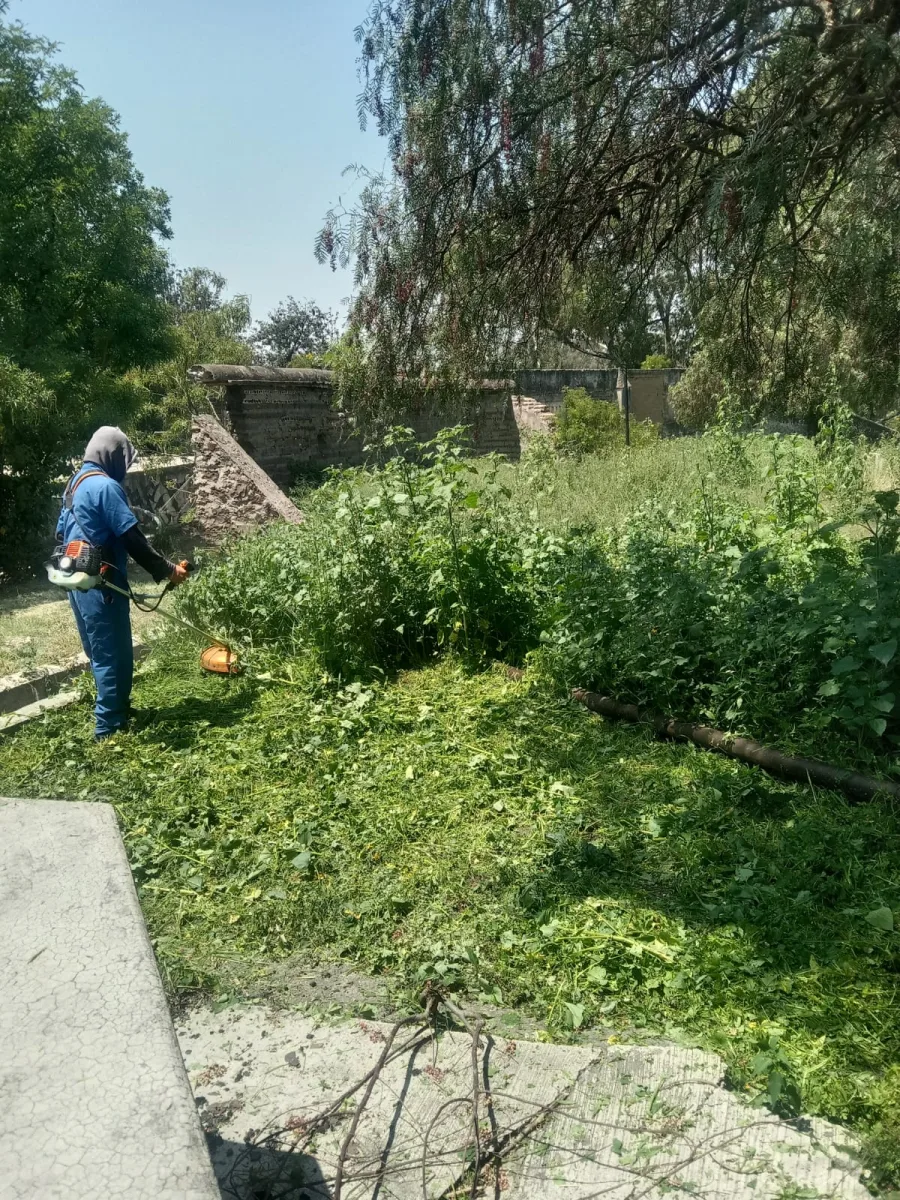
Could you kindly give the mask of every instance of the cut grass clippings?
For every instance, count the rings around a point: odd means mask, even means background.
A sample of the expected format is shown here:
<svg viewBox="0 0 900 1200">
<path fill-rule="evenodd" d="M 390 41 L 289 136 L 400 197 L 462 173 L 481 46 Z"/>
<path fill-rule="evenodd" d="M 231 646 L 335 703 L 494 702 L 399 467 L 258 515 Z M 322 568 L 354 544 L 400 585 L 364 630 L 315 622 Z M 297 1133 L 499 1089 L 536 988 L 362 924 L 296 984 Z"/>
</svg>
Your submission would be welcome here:
<svg viewBox="0 0 900 1200">
<path fill-rule="evenodd" d="M 53 715 L 0 742 L 0 790 L 6 794 L 107 800 L 115 805 L 161 967 L 173 987 L 212 986 L 224 964 L 297 953 L 337 957 L 412 984 L 425 978 L 534 1013 L 558 1036 L 592 1023 L 686 1035 L 724 1054 L 733 1084 L 784 1111 L 804 1110 L 850 1123 L 874 1136 L 883 1179 L 900 1166 L 900 1024 L 897 1005 L 900 976 L 900 820 L 889 802 L 854 806 L 835 794 L 782 784 L 750 768 L 687 747 L 654 742 L 644 730 L 612 725 L 499 670 L 470 675 L 450 660 L 384 684 L 335 688 L 297 669 L 297 683 L 203 677 L 192 649 L 157 649 L 136 690 L 138 730 L 95 748 L 86 706 Z"/>
</svg>

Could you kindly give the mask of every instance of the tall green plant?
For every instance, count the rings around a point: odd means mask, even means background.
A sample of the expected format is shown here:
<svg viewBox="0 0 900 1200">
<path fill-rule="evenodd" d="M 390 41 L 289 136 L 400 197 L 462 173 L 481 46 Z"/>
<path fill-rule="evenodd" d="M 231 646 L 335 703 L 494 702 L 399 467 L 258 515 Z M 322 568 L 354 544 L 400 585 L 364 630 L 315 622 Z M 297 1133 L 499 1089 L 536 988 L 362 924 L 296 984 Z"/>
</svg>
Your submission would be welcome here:
<svg viewBox="0 0 900 1200">
<path fill-rule="evenodd" d="M 396 429 L 376 448 L 385 465 L 370 472 L 342 471 L 304 501 L 306 521 L 298 527 L 279 528 L 239 544 L 223 564 L 206 572 L 183 597 L 184 608 L 193 617 L 257 647 L 284 652 L 312 652 L 331 673 L 344 677 L 423 661 L 450 650 L 474 662 L 493 657 L 519 659 L 536 640 L 536 605 L 532 581 L 515 529 L 510 528 L 508 494 L 491 472 L 478 474 L 458 445 L 463 429 L 444 430 L 433 442 L 418 446 L 410 430 Z"/>
</svg>

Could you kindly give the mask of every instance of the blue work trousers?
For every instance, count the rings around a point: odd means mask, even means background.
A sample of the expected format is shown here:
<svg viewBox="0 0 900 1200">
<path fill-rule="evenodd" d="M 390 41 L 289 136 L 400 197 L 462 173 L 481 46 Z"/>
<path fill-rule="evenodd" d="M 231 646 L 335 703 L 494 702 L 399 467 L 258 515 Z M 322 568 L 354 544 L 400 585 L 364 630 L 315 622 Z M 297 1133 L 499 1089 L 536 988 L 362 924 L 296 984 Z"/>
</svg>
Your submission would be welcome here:
<svg viewBox="0 0 900 1200">
<path fill-rule="evenodd" d="M 95 711 L 95 736 L 100 738 L 108 736 L 126 725 L 129 717 L 133 674 L 133 651 L 129 602 L 127 598 L 98 588 L 86 592 L 70 591 L 69 596 L 84 651 L 90 661 L 97 692 Z"/>
</svg>

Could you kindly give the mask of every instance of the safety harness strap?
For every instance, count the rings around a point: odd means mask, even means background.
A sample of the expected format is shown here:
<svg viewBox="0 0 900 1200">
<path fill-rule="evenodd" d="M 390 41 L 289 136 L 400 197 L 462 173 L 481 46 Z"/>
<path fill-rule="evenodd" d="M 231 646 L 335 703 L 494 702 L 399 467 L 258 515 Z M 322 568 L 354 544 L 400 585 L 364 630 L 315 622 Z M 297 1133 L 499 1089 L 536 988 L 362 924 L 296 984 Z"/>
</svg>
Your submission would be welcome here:
<svg viewBox="0 0 900 1200">
<path fill-rule="evenodd" d="M 86 472 L 79 477 L 74 477 L 68 484 L 64 494 L 64 505 L 67 511 L 71 511 L 73 506 L 73 501 L 75 493 L 84 481 L 92 477 L 107 477 L 105 472 L 99 469 L 93 469 Z"/>
</svg>

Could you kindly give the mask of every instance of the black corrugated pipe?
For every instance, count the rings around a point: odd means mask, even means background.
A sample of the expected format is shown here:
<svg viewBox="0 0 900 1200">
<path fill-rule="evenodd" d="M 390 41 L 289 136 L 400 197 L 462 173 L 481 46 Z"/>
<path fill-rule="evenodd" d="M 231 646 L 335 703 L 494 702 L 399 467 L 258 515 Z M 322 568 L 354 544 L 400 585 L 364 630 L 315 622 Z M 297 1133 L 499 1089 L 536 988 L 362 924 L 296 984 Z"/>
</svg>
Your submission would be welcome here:
<svg viewBox="0 0 900 1200">
<path fill-rule="evenodd" d="M 637 706 L 581 689 L 574 689 L 571 696 L 591 710 L 607 717 L 649 725 L 658 737 L 690 742 L 734 759 L 759 767 L 773 775 L 793 782 L 806 783 L 842 792 L 853 800 L 871 800 L 882 794 L 900 799 L 900 785 L 834 766 L 818 760 L 789 755 L 746 738 L 733 736 L 719 730 L 664 716 L 656 716 L 641 711 Z"/>
</svg>

